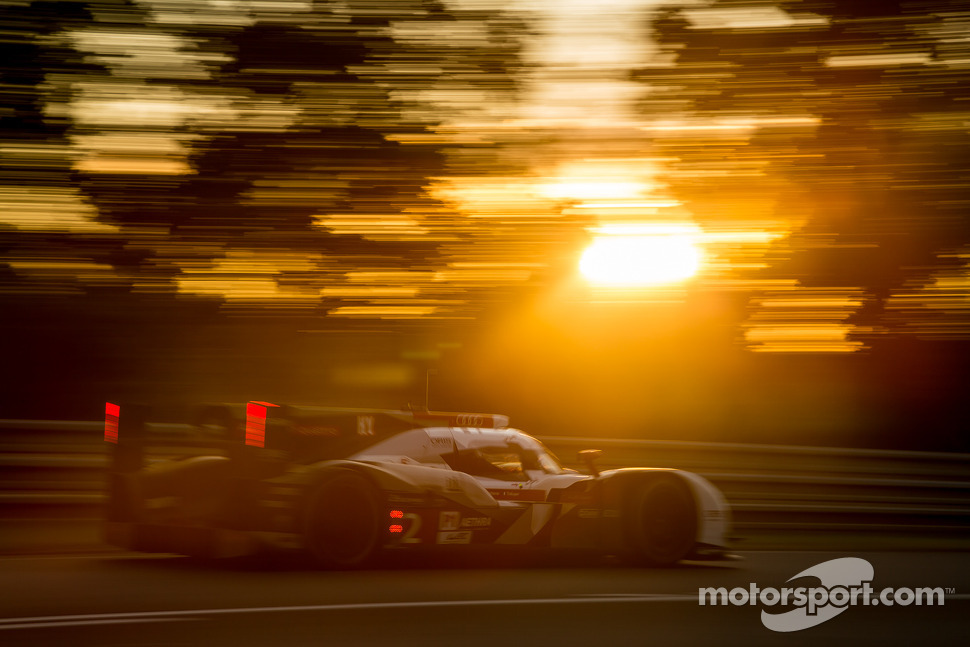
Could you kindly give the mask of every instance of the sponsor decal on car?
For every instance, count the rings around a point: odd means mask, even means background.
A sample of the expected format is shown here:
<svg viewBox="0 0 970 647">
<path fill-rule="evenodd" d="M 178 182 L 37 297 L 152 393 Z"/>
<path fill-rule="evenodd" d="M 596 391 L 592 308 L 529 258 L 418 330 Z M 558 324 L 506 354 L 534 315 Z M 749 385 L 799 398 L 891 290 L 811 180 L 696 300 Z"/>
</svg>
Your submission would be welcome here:
<svg viewBox="0 0 970 647">
<path fill-rule="evenodd" d="M 462 530 L 458 531 L 453 531 L 437 532 L 437 544 L 471 544 L 472 532 L 468 530 Z"/>
<path fill-rule="evenodd" d="M 532 489 L 508 488 L 500 489 L 488 489 L 488 492 L 497 500 L 509 500 L 524 501 L 541 502 L 546 500 L 546 493 L 544 490 Z"/>
<path fill-rule="evenodd" d="M 460 526 L 460 513 L 456 511 L 441 511 L 439 515 L 439 529 L 443 531 L 448 531 L 457 530 Z"/>
<path fill-rule="evenodd" d="M 340 431 L 336 427 L 319 425 L 294 425 L 294 430 L 297 434 L 305 436 L 328 437 L 336 437 L 340 435 Z"/>
<path fill-rule="evenodd" d="M 461 491 L 461 481 L 457 476 L 449 475 L 446 479 L 446 487 L 445 485 L 447 491 Z"/>
<path fill-rule="evenodd" d="M 432 446 L 437 447 L 451 448 L 453 442 L 450 437 L 439 436 L 429 435 Z"/>
<path fill-rule="evenodd" d="M 357 415 L 357 434 L 361 436 L 371 436 L 375 435 L 375 417 L 372 415 Z"/>
<path fill-rule="evenodd" d="M 461 520 L 461 528 L 485 528 L 490 526 L 492 521 L 490 517 L 466 517 Z"/>
</svg>

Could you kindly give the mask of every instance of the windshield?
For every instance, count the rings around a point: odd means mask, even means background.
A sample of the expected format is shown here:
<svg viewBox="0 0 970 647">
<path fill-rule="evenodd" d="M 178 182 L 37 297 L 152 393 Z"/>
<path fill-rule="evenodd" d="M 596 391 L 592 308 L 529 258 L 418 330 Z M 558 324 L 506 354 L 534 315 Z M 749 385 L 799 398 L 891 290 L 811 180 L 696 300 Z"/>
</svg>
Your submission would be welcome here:
<svg viewBox="0 0 970 647">
<path fill-rule="evenodd" d="M 466 449 L 444 457 L 453 469 L 477 476 L 481 476 L 503 480 L 525 481 L 536 477 L 528 472 L 541 472 L 547 474 L 562 474 L 564 470 L 553 455 L 537 442 L 529 440 L 521 444 L 516 442 L 500 445 L 493 445 Z"/>
<path fill-rule="evenodd" d="M 545 448 L 541 446 L 541 451 L 537 452 L 537 459 L 543 471 L 549 474 L 561 474 L 565 472 L 565 470 L 554 455 Z"/>
<path fill-rule="evenodd" d="M 532 437 L 524 436 L 510 443 L 510 447 L 516 448 L 524 460 L 524 469 L 531 470 L 540 470 L 548 474 L 560 474 L 566 472 L 557 458 L 540 442 Z"/>
</svg>

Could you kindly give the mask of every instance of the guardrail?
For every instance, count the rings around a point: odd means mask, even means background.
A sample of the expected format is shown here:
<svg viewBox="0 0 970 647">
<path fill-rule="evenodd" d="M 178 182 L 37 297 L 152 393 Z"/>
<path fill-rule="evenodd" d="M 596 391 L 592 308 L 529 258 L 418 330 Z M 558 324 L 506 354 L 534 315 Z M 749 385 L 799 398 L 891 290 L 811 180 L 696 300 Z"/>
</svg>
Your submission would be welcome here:
<svg viewBox="0 0 970 647">
<path fill-rule="evenodd" d="M 568 458 L 583 448 L 603 449 L 600 466 L 605 469 L 627 466 L 648 466 L 677 468 L 699 473 L 719 487 L 731 503 L 737 527 L 744 532 L 761 529 L 836 529 L 848 531 L 913 530 L 966 536 L 970 530 L 970 454 L 749 444 L 547 437 L 542 441 L 558 455 Z"/>
<path fill-rule="evenodd" d="M 573 459 L 579 449 L 602 448 L 601 469 L 640 466 L 679 468 L 702 474 L 722 490 L 732 506 L 736 527 L 742 532 L 784 529 L 790 530 L 903 531 L 949 533 L 959 537 L 970 537 L 970 454 L 748 444 L 554 437 L 543 437 L 543 442 L 571 466 L 579 466 Z M 97 518 L 101 515 L 108 459 L 100 422 L 0 420 L 0 518 Z M 147 432 L 187 441 L 176 453 L 199 453 L 192 446 L 196 431 L 189 425 L 149 424 Z"/>
</svg>

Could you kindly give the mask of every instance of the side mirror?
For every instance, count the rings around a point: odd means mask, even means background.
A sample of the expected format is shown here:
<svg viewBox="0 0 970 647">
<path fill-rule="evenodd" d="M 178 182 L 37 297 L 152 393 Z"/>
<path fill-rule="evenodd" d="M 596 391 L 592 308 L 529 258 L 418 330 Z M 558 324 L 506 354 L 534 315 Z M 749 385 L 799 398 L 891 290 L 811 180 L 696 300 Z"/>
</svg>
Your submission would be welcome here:
<svg viewBox="0 0 970 647">
<path fill-rule="evenodd" d="M 600 471 L 596 464 L 597 459 L 601 456 L 603 450 L 595 449 L 586 449 L 578 452 L 578 457 L 586 466 L 588 470 L 594 477 L 599 477 Z"/>
</svg>

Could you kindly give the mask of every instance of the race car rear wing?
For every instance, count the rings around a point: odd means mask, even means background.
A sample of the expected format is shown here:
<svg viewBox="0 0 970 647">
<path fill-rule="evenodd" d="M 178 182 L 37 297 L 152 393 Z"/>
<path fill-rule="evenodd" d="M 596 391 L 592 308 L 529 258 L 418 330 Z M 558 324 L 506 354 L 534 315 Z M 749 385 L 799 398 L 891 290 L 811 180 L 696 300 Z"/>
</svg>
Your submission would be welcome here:
<svg viewBox="0 0 970 647">
<path fill-rule="evenodd" d="M 283 405 L 262 401 L 251 401 L 243 405 L 233 404 L 205 405 L 199 409 L 191 426 L 181 426 L 179 433 L 153 433 L 148 424 L 149 410 L 147 406 L 106 402 L 105 407 L 104 440 L 113 446 L 111 472 L 133 472 L 144 468 L 146 448 L 209 448 L 234 459 L 250 459 L 255 456 L 286 458 L 297 460 L 315 458 L 323 446 L 329 446 L 333 453 L 361 445 L 365 446 L 383 438 L 415 427 L 462 427 L 499 429 L 508 427 L 508 416 L 494 414 L 392 410 Z"/>
<path fill-rule="evenodd" d="M 171 428 L 161 433 L 148 420 L 151 409 L 143 405 L 127 403 L 123 406 L 116 403 L 106 402 L 105 406 L 104 439 L 111 447 L 109 470 L 113 472 L 133 472 L 144 468 L 146 450 L 150 448 L 171 448 L 176 449 L 225 451 L 238 444 L 237 439 L 229 435 L 221 437 L 202 437 L 192 427 L 185 425 L 165 425 Z"/>
</svg>

